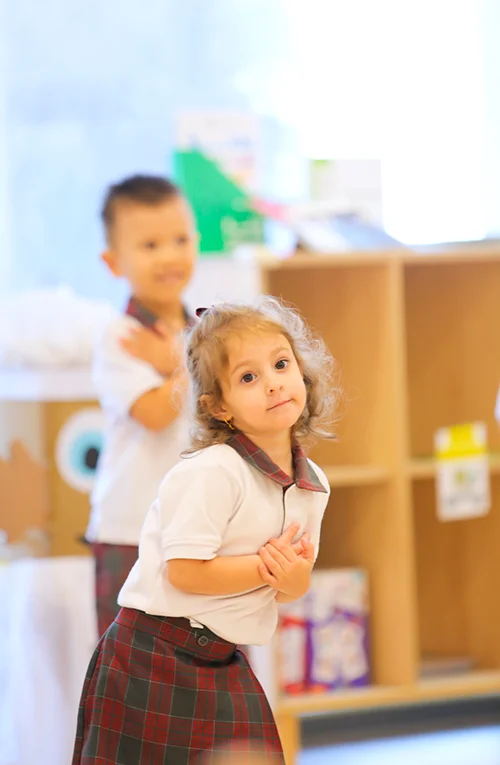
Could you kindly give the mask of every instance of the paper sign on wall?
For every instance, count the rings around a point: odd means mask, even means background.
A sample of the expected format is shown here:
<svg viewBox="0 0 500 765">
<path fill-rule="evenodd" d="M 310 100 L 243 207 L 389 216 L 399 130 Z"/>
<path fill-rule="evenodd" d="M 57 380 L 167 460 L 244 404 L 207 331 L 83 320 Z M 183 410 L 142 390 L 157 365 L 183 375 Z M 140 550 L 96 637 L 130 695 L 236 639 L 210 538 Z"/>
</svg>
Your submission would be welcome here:
<svg viewBox="0 0 500 765">
<path fill-rule="evenodd" d="M 176 114 L 175 130 L 175 148 L 183 152 L 197 150 L 216 161 L 233 182 L 249 190 L 254 189 L 257 180 L 258 164 L 260 153 L 260 123 L 257 115 L 247 112 L 237 112 L 222 110 L 213 110 L 209 111 L 183 111 Z"/>
<path fill-rule="evenodd" d="M 437 511 L 439 519 L 443 521 L 459 520 L 483 516 L 487 514 L 491 505 L 489 467 L 487 447 L 487 429 L 485 424 L 479 422 L 438 429 L 435 436 L 435 449 L 437 464 L 436 488 L 437 492 Z"/>
<path fill-rule="evenodd" d="M 264 240 L 263 215 L 256 209 L 252 190 L 256 181 L 259 150 L 259 122 L 253 114 L 212 111 L 214 112 L 185 112 L 177 115 L 173 170 L 174 178 L 190 202 L 194 212 L 200 237 L 199 248 L 201 254 L 231 252 L 241 244 L 261 244 Z"/>
</svg>

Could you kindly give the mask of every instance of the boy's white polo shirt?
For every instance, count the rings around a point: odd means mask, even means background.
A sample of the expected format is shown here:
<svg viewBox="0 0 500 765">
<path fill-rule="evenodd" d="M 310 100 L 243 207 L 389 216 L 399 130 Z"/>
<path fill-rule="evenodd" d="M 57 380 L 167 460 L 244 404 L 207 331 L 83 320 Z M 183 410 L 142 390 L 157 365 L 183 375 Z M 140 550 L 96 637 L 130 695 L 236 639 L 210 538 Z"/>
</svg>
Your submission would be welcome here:
<svg viewBox="0 0 500 765">
<path fill-rule="evenodd" d="M 149 614 L 189 618 L 207 627 L 221 637 L 236 644 L 264 644 L 271 638 L 277 624 L 277 607 L 274 590 L 266 585 L 241 594 L 225 596 L 212 596 L 184 593 L 173 587 L 167 579 L 165 562 L 174 559 L 190 559 L 209 560 L 216 557 L 254 554 L 273 537 L 278 537 L 294 521 L 300 525 L 299 536 L 308 531 L 317 554 L 322 519 L 329 497 L 329 484 L 323 472 L 304 456 L 299 447 L 295 453 L 296 484 L 244 435 L 238 434 L 226 444 L 209 447 L 182 461 L 168 473 L 161 485 L 159 495 L 148 512 L 140 537 L 139 556 L 118 597 L 119 605 L 141 610 Z"/>
<path fill-rule="evenodd" d="M 112 321 L 103 334 L 95 350 L 93 366 L 93 380 L 104 415 L 104 446 L 99 458 L 96 479 L 91 497 L 91 514 L 86 536 L 89 541 L 113 544 L 137 545 L 144 519 L 150 506 L 157 496 L 160 484 L 168 470 L 179 461 L 181 452 L 189 445 L 189 425 L 186 412 L 182 408 L 178 416 L 169 427 L 159 433 L 149 430 L 129 416 L 130 408 L 141 395 L 164 384 L 164 379 L 151 365 L 135 358 L 122 349 L 119 341 L 129 334 L 131 328 L 141 326 L 141 322 L 129 315 L 122 315 Z"/>
</svg>

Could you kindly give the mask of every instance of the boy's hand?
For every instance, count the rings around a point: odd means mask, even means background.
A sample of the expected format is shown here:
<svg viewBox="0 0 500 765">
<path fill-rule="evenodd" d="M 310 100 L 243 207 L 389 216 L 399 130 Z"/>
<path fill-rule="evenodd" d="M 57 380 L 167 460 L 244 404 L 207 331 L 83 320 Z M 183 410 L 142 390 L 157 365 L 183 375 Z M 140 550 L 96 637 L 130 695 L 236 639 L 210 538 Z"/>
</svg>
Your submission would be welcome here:
<svg viewBox="0 0 500 765">
<path fill-rule="evenodd" d="M 314 562 L 314 548 L 308 539 L 302 537 L 299 543 L 302 548 L 298 555 L 291 542 L 298 529 L 296 525 L 291 527 L 278 539 L 273 539 L 258 551 L 262 562 L 259 566 L 259 572 L 264 582 L 289 598 L 294 599 L 302 597 L 309 590 L 310 576 Z"/>
<path fill-rule="evenodd" d="M 163 377 L 170 377 L 178 369 L 182 362 L 182 346 L 177 335 L 166 325 L 162 322 L 158 322 L 154 331 L 145 327 L 133 327 L 128 336 L 121 339 L 121 346 L 129 354 L 152 365 Z"/>
</svg>

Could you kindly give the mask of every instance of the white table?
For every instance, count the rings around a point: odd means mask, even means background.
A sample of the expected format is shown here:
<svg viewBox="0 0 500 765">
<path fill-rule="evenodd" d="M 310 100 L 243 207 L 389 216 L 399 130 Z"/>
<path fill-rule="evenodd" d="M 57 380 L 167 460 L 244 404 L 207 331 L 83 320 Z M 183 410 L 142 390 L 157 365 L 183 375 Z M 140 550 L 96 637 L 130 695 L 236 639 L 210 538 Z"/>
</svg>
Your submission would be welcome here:
<svg viewBox="0 0 500 765">
<path fill-rule="evenodd" d="M 83 557 L 62 558 L 26 559 L 0 566 L 0 765 L 69 765 L 73 748 L 78 704 L 87 665 L 97 641 L 94 590 L 94 559 Z"/>
</svg>

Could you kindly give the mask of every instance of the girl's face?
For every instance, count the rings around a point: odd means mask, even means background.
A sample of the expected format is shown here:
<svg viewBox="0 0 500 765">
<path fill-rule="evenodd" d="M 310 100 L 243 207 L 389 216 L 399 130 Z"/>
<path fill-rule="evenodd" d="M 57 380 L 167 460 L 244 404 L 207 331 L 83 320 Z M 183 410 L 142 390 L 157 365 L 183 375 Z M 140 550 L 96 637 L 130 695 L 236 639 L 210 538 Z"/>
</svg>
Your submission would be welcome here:
<svg viewBox="0 0 500 765">
<path fill-rule="evenodd" d="M 306 390 L 302 374 L 289 342 L 284 335 L 270 331 L 250 333 L 231 334 L 227 340 L 228 363 L 221 378 L 222 400 L 220 411 L 214 412 L 215 416 L 232 421 L 233 425 L 250 437 L 272 436 L 281 431 L 288 432 L 298 420 L 306 405 Z"/>
</svg>

